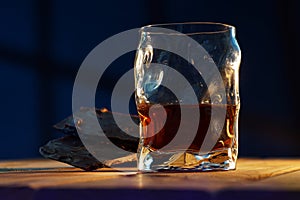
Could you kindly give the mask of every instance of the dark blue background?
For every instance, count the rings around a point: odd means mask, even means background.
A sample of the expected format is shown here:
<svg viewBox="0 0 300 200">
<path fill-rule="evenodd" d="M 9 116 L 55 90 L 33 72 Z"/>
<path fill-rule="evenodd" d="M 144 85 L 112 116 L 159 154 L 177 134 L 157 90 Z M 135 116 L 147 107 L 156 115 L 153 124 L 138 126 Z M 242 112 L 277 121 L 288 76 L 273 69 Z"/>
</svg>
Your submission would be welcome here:
<svg viewBox="0 0 300 200">
<path fill-rule="evenodd" d="M 102 41 L 119 32 L 149 24 L 158 23 L 197 21 L 210 21 L 226 23 L 236 26 L 237 30 L 237 36 L 242 52 L 242 61 L 240 73 L 240 85 L 242 105 L 240 120 L 240 156 L 299 156 L 300 150 L 300 140 L 298 116 L 300 112 L 297 94 L 300 88 L 298 80 L 299 68 L 299 4 L 297 0 L 253 0 L 249 1 L 231 0 L 223 1 L 193 0 L 153 0 L 149 1 L 141 0 L 124 1 L 120 0 L 100 1 L 87 0 L 83 1 L 59 0 L 12 0 L 1 2 L 0 11 L 0 104 L 1 108 L 0 117 L 0 159 L 39 157 L 38 148 L 50 139 L 58 136 L 51 126 L 71 114 L 71 102 L 72 86 L 78 69 L 82 61 L 93 48 Z M 100 104 L 108 101 L 104 96 Z"/>
</svg>

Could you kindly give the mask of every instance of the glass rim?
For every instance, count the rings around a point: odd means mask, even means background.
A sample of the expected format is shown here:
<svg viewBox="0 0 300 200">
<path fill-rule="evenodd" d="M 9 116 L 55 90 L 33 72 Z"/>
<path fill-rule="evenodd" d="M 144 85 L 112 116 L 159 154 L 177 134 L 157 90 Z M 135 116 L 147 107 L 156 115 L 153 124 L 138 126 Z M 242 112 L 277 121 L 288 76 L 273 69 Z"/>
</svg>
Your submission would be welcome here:
<svg viewBox="0 0 300 200">
<path fill-rule="evenodd" d="M 179 22 L 175 23 L 167 23 L 155 24 L 151 24 L 143 26 L 140 28 L 140 32 L 146 32 L 152 34 L 157 34 L 176 35 L 192 35 L 211 34 L 224 33 L 232 31 L 234 34 L 235 32 L 235 26 L 224 23 L 216 22 Z M 214 27 L 218 26 L 223 28 L 223 30 L 219 29 L 221 30 L 203 31 L 196 31 L 187 33 L 178 31 L 167 27 L 174 26 L 198 26 L 196 25 L 201 26 L 199 25 L 205 26 L 209 25 L 210 27 Z M 171 30 L 179 32 L 178 34 L 175 33 L 159 32 L 151 30 L 151 28 L 160 28 L 171 29 Z"/>
</svg>

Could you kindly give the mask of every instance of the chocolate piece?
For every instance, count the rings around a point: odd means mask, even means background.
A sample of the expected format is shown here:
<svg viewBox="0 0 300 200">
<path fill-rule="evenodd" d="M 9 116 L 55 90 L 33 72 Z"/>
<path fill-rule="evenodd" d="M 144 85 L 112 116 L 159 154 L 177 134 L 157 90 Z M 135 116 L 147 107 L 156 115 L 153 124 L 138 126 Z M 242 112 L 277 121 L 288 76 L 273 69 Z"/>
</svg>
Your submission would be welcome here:
<svg viewBox="0 0 300 200">
<path fill-rule="evenodd" d="M 96 127 L 90 126 L 86 121 L 90 120 L 93 116 L 93 108 L 81 108 L 80 111 L 74 114 L 75 120 L 74 119 L 73 115 L 72 115 L 53 126 L 53 127 L 67 135 L 72 135 L 78 137 L 78 133 L 75 127 L 75 122 L 79 128 L 85 126 L 83 131 L 81 131 L 81 137 L 86 136 L 90 137 L 94 135 L 99 135 L 99 131 L 103 134 L 115 145 L 127 151 L 132 152 L 136 152 L 138 147 L 139 137 L 138 126 L 130 127 L 125 122 L 120 124 L 126 124 L 124 127 L 119 127 L 116 123 L 113 116 L 117 115 L 119 119 L 124 118 L 124 122 L 129 116 L 121 113 L 113 113 L 104 108 L 95 110 L 97 118 L 102 130 L 100 130 Z M 139 124 L 139 117 L 134 115 L 129 115 L 135 124 Z M 121 130 L 125 130 L 131 134 L 130 136 Z"/>
<path fill-rule="evenodd" d="M 116 123 L 113 116 L 117 115 L 119 120 L 126 122 L 129 116 L 124 114 L 110 112 L 106 109 L 96 109 L 96 116 L 100 125 L 102 130 L 87 123 L 89 119 L 95 115 L 93 108 L 81 108 L 80 111 L 56 124 L 53 127 L 67 135 L 61 138 L 52 140 L 40 148 L 40 152 L 44 157 L 63 162 L 82 169 L 89 171 L 104 167 L 108 167 L 113 164 L 120 163 L 129 162 L 135 159 L 135 154 L 129 152 L 136 152 L 137 150 L 139 140 L 138 135 L 138 126 L 133 126 L 119 127 Z M 107 159 L 103 157 L 101 162 L 92 156 L 80 140 L 77 130 L 75 127 L 75 122 L 80 132 L 80 137 L 85 139 L 93 148 L 92 149 L 98 156 L 97 152 L 108 150 L 109 145 L 105 141 L 103 137 L 108 138 L 110 142 L 121 149 L 118 153 L 119 157 L 114 159 Z M 139 123 L 139 116 L 131 115 L 131 119 L 137 124 Z M 125 130 L 132 135 L 129 135 L 121 130 Z M 79 129 L 84 126 L 84 129 Z M 121 123 L 121 125 L 127 123 Z"/>
<path fill-rule="evenodd" d="M 45 145 L 41 147 L 40 148 L 40 153 L 45 157 L 51 159 L 69 164 L 75 167 L 77 167 L 87 171 L 91 171 L 96 169 L 99 168 L 106 167 L 91 155 L 86 149 L 79 138 L 80 137 L 72 136 L 66 136 L 61 138 L 52 140 L 50 141 Z"/>
</svg>

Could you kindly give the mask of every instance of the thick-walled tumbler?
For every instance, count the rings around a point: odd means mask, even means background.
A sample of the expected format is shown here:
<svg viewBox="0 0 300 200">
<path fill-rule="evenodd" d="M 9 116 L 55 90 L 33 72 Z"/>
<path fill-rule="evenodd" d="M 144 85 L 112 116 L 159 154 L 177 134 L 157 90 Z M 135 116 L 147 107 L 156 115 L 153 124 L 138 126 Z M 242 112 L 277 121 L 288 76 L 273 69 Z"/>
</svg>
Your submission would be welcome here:
<svg viewBox="0 0 300 200">
<path fill-rule="evenodd" d="M 135 66 L 136 103 L 140 121 L 140 140 L 138 152 L 138 169 L 143 172 L 160 171 L 194 171 L 227 170 L 235 169 L 238 152 L 238 117 L 240 108 L 239 85 L 239 69 L 241 54 L 235 35 L 235 30 L 233 26 L 217 23 L 196 22 L 190 23 L 151 25 L 140 28 L 140 41 L 136 55 Z"/>
</svg>

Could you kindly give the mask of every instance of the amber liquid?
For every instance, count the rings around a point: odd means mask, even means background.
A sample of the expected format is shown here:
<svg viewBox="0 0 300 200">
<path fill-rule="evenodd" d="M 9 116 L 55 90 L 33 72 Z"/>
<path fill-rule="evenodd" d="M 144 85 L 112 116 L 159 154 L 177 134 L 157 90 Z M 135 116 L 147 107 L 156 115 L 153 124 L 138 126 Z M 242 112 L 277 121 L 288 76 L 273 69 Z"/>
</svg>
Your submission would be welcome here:
<svg viewBox="0 0 300 200">
<path fill-rule="evenodd" d="M 200 112 L 200 119 L 198 122 L 198 128 L 196 136 L 188 131 L 184 133 L 187 140 L 183 139 L 176 145 L 176 149 L 172 146 L 173 149 L 166 149 L 171 151 L 183 148 L 184 146 L 187 152 L 199 152 L 200 149 L 206 135 L 207 134 L 214 134 L 213 131 L 208 131 L 211 120 L 212 108 L 214 108 L 214 112 L 226 109 L 226 116 L 223 124 L 218 125 L 219 129 L 215 131 L 221 131 L 219 138 L 212 150 L 216 150 L 226 148 L 231 148 L 235 140 L 235 129 L 238 111 L 237 105 L 214 105 L 210 104 L 188 105 L 177 105 L 179 104 L 162 105 L 164 109 L 163 111 L 161 107 L 156 107 L 156 105 L 143 103 L 138 105 L 138 111 L 141 122 L 142 129 L 141 138 L 143 138 L 143 146 L 148 148 L 151 151 L 155 151 L 165 147 L 169 144 L 176 135 L 181 122 L 186 127 L 192 126 L 191 124 L 196 122 L 193 118 L 182 119 L 181 114 L 181 108 L 186 113 Z M 149 112 L 150 106 L 151 108 L 151 112 Z M 189 141 L 188 145 L 186 141 Z"/>
</svg>

